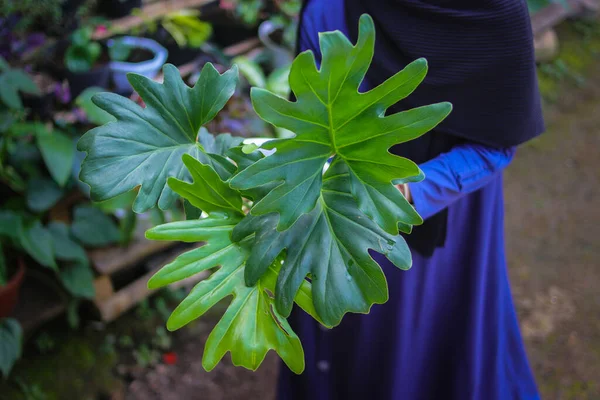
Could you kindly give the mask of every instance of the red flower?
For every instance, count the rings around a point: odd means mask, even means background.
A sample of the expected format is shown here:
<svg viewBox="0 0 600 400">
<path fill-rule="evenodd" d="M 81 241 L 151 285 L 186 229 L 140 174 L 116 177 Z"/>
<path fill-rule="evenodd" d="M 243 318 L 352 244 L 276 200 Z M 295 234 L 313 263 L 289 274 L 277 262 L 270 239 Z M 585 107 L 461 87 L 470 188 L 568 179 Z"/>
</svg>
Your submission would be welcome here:
<svg viewBox="0 0 600 400">
<path fill-rule="evenodd" d="M 177 363 L 177 354 L 173 352 L 168 352 L 170 353 L 164 353 L 162 357 L 164 363 L 168 365 L 173 365 Z"/>
</svg>

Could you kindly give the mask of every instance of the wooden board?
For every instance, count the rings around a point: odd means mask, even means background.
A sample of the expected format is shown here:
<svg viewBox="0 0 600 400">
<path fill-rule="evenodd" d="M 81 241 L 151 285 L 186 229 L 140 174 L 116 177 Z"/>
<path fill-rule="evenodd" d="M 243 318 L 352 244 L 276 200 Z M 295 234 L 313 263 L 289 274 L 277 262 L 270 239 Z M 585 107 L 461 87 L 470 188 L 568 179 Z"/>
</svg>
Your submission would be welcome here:
<svg viewBox="0 0 600 400">
<path fill-rule="evenodd" d="M 115 20 L 111 21 L 107 29 L 103 31 L 96 31 L 92 37 L 96 40 L 105 39 L 117 34 L 126 32 L 144 23 L 148 20 L 156 19 L 169 13 L 187 8 L 195 8 L 215 2 L 215 0 L 168 0 L 150 4 L 142 7 L 142 11 L 143 17 L 131 15 Z"/>
<path fill-rule="evenodd" d="M 175 245 L 175 242 L 156 241 L 152 241 L 144 239 L 138 239 L 130 244 L 128 247 L 121 247 L 117 246 L 106 248 L 95 249 L 88 252 L 92 264 L 98 273 L 102 275 L 109 275 L 129 266 L 133 266 L 144 259 L 151 255 L 165 250 Z"/>
<path fill-rule="evenodd" d="M 109 291 L 110 295 L 106 295 L 106 291 L 102 292 L 102 295 L 97 297 L 94 302 L 99 311 L 101 319 L 105 322 L 110 322 L 133 307 L 141 301 L 156 292 L 156 289 L 149 289 L 147 286 L 148 281 L 159 268 L 171 261 L 180 254 L 187 250 L 178 250 L 166 255 L 159 255 L 147 261 L 150 271 L 135 280 L 126 286 L 115 292 Z M 182 281 L 169 285 L 170 289 L 175 289 L 183 287 L 190 287 L 209 276 L 210 271 L 204 271 Z M 102 283 L 97 279 L 96 288 L 100 285 L 106 285 L 106 282 Z M 188 249 L 193 249 L 201 244 L 196 244 Z"/>
</svg>

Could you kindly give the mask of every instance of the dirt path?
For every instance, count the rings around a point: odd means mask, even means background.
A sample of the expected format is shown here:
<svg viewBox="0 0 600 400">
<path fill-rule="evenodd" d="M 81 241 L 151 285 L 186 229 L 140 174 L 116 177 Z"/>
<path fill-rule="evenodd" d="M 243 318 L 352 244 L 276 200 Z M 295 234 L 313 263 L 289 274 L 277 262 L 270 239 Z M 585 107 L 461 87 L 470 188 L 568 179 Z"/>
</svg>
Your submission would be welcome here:
<svg viewBox="0 0 600 400">
<path fill-rule="evenodd" d="M 563 399 L 600 399 L 600 156 L 600 63 L 596 63 L 596 70 L 588 76 L 584 89 L 565 91 L 559 105 L 547 108 L 546 118 L 548 130 L 542 137 L 522 147 L 505 175 L 507 248 L 512 287 L 529 356 L 544 400 Z"/>
</svg>

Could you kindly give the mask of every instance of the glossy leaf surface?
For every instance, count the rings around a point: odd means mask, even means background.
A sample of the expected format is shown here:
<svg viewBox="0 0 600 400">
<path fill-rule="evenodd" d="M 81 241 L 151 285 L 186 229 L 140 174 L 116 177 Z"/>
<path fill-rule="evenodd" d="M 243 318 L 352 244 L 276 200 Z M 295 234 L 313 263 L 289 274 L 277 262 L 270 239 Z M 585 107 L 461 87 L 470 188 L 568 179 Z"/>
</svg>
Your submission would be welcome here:
<svg viewBox="0 0 600 400">
<path fill-rule="evenodd" d="M 373 20 L 365 14 L 360 20 L 358 43 L 354 47 L 340 31 L 320 33 L 320 44 L 322 55 L 321 68 L 317 69 L 313 53 L 309 51 L 301 53 L 293 62 L 289 78 L 291 88 L 297 99 L 294 103 L 258 87 L 252 90 L 252 100 L 256 111 L 262 119 L 296 134 L 294 138 L 268 142 L 263 148 L 277 150 L 275 154 L 258 162 L 233 178 L 231 185 L 242 190 L 270 183 L 280 184 L 252 208 L 252 214 L 260 215 L 276 212 L 280 214 L 278 229 L 282 231 L 288 228 L 303 214 L 311 211 L 318 201 L 322 184 L 322 168 L 329 157 L 335 155 L 348 166 L 351 180 L 351 192 L 357 198 L 360 209 L 390 234 L 397 234 L 399 222 L 404 230 L 409 230 L 411 225 L 422 223 L 421 219 L 392 183 L 422 179 L 422 173 L 412 161 L 389 153 L 388 149 L 393 145 L 414 139 L 433 128 L 447 116 L 451 109 L 450 103 L 440 103 L 385 116 L 386 109 L 410 94 L 425 77 L 427 66 L 425 59 L 415 61 L 377 87 L 361 94 L 359 88 L 373 57 L 375 37 Z"/>
<path fill-rule="evenodd" d="M 177 197 L 166 183 L 168 176 L 184 180 L 188 175 L 181 161 L 182 154 L 189 154 L 199 159 L 205 158 L 202 147 L 197 141 L 202 126 L 214 118 L 234 92 L 238 78 L 237 70 L 233 69 L 221 75 L 209 62 L 202 70 L 200 77 L 193 88 L 188 87 L 182 80 L 177 69 L 171 65 L 164 66 L 164 83 L 158 83 L 141 75 L 129 74 L 128 79 L 145 103 L 146 108 L 142 108 L 129 99 L 110 93 L 97 94 L 92 98 L 96 105 L 116 118 L 116 121 L 96 128 L 85 134 L 77 147 L 88 154 L 82 165 L 80 179 L 90 186 L 93 200 L 98 201 L 109 199 L 139 186 L 139 192 L 133 206 L 135 212 L 144 212 L 157 204 L 162 209 L 171 208 Z"/>
</svg>

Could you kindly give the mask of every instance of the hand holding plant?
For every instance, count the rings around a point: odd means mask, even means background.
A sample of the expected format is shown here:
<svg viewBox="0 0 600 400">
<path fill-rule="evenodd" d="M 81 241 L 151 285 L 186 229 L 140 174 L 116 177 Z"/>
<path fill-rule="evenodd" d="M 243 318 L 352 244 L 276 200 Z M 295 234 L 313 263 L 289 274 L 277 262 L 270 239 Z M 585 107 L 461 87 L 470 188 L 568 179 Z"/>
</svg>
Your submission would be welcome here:
<svg viewBox="0 0 600 400">
<path fill-rule="evenodd" d="M 184 198 L 189 220 L 160 225 L 146 232 L 148 239 L 206 243 L 202 246 L 185 253 L 161 269 L 148 283 L 154 289 L 218 267 L 217 271 L 196 286 L 171 315 L 166 327 L 175 330 L 198 318 L 219 301 L 232 296 L 229 307 L 208 338 L 202 364 L 209 371 L 230 351 L 234 364 L 255 370 L 269 350 L 274 349 L 294 372 L 301 373 L 305 367 L 301 342 L 286 320 L 294 303 L 327 327 L 338 325 L 346 312 L 367 313 L 372 305 L 387 302 L 387 284 L 382 270 L 369 254 L 369 249 L 381 253 L 402 270 L 411 267 L 411 253 L 399 232 L 408 232 L 423 221 L 394 185 L 424 179 L 421 170 L 410 160 L 390 154 L 389 147 L 419 137 L 442 121 L 452 109 L 450 103 L 440 103 L 385 116 L 385 110 L 411 93 L 424 78 L 428 67 L 424 59 L 415 61 L 377 87 L 363 94 L 358 90 L 373 57 L 375 36 L 373 20 L 365 14 L 360 21 L 358 43 L 353 46 L 339 31 L 320 34 L 322 62 L 318 70 L 312 52 L 302 52 L 293 62 L 288 81 L 297 101 L 291 102 L 264 89 L 254 88 L 251 95 L 255 110 L 263 120 L 294 133 L 294 138 L 269 141 L 261 148 L 275 152 L 266 157 L 253 146 L 241 146 L 242 140 L 223 133 L 214 137 L 203 127 L 217 115 L 234 92 L 238 78 L 237 66 L 220 75 L 211 64 L 205 65 L 194 88 L 186 87 L 174 66 L 166 65 L 163 85 L 134 74 L 128 78 L 147 106 L 144 110 L 128 99 L 109 93 L 95 95 L 94 102 L 117 120 L 87 132 L 78 144 L 87 154 L 80 177 L 91 186 L 92 199 L 105 200 L 139 187 L 133 209 L 140 213 L 157 205 L 164 210 L 174 206 L 178 198 Z M 250 204 L 250 212 L 245 215 L 243 205 Z M 198 218 L 200 209 L 206 217 Z"/>
</svg>

